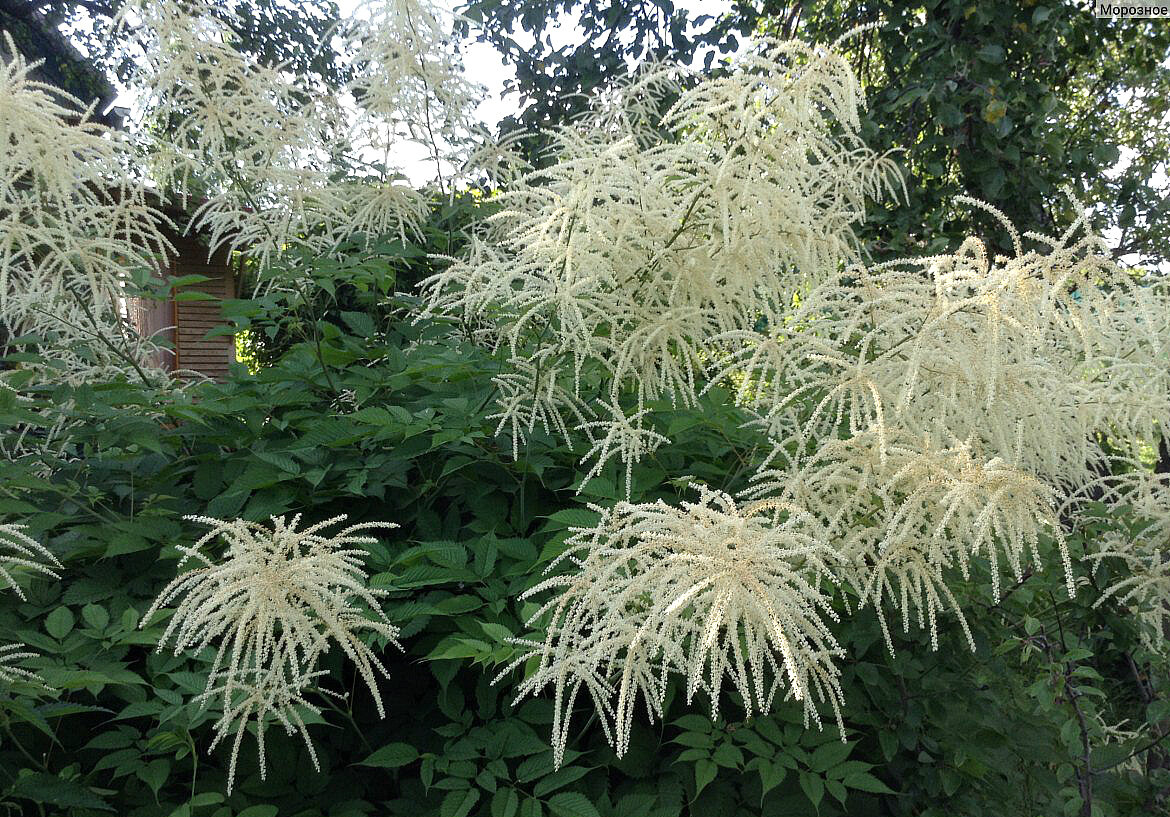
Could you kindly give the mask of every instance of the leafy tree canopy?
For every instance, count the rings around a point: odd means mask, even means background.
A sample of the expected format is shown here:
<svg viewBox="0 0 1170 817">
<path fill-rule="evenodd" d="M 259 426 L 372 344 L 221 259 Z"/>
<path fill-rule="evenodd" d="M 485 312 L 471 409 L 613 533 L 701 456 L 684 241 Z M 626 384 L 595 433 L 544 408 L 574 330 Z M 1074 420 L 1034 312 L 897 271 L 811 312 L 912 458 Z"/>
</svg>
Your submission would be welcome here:
<svg viewBox="0 0 1170 817">
<path fill-rule="evenodd" d="M 113 18 L 125 4 L 125 0 L 0 0 L 0 29 L 10 33 L 20 51 L 45 60 L 40 69 L 43 80 L 84 100 L 100 99 L 99 113 L 112 102 L 116 94 L 111 79 L 124 78 L 131 67 L 122 60 L 109 34 Z M 219 0 L 203 4 L 234 32 L 242 49 L 251 53 L 266 65 L 284 64 L 297 75 L 329 77 L 336 71 L 333 52 L 318 45 L 340 18 L 337 4 L 331 0 Z M 61 35 L 61 30 L 68 31 L 68 38 Z"/>
<path fill-rule="evenodd" d="M 517 5 L 490 0 L 470 0 L 465 13 L 483 27 L 478 37 L 495 45 L 513 67 L 525 107 L 505 128 L 547 126 L 579 114 L 584 101 L 564 98 L 613 83 L 639 61 L 664 59 L 688 61 L 704 48 L 709 59 L 737 48 L 740 37 L 755 30 L 827 44 L 859 25 L 880 22 L 879 28 L 842 42 L 861 77 L 870 104 L 862 134 L 873 149 L 903 148 L 901 162 L 908 174 L 909 202 L 874 214 L 862 235 L 876 256 L 887 257 L 911 251 L 937 251 L 975 228 L 971 216 L 949 205 L 955 195 L 972 195 L 997 206 L 1021 226 L 1047 230 L 1073 218 L 1058 190 L 1068 184 L 1084 199 L 1101 203 L 1099 227 L 1118 230 L 1117 255 L 1133 254 L 1146 263 L 1164 261 L 1167 230 L 1162 217 L 1170 206 L 1162 170 L 1170 150 L 1164 128 L 1149 126 L 1165 119 L 1170 98 L 1170 73 L 1164 64 L 1170 49 L 1170 30 L 1154 21 L 1097 19 L 1084 3 L 1001 0 L 976 4 L 960 0 L 805 0 L 801 2 L 738 2 L 718 21 L 701 15 L 692 20 L 668 0 L 603 3 L 596 0 L 541 0 Z M 556 47 L 548 38 L 550 25 L 567 15 L 583 32 L 575 45 Z M 520 47 L 518 29 L 536 38 L 534 48 Z"/>
</svg>

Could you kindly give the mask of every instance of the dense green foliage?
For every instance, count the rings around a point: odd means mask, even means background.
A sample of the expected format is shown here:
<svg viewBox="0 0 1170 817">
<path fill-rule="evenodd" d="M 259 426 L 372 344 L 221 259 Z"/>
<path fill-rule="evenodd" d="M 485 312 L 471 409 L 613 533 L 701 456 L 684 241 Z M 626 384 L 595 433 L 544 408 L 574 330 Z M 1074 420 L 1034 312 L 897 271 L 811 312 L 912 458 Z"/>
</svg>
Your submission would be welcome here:
<svg viewBox="0 0 1170 817">
<path fill-rule="evenodd" d="M 632 817 L 655 815 L 1015 815 L 1080 813 L 1082 780 L 1091 780 L 1096 815 L 1150 815 L 1165 807 L 1170 780 L 1164 749 L 1106 728 L 1148 724 L 1163 737 L 1170 717 L 1165 662 L 1142 650 L 1134 625 L 1114 602 L 1094 608 L 1092 587 L 1068 600 L 1059 572 L 1031 573 L 991 606 L 984 580 L 966 583 L 963 597 L 978 648 L 972 654 L 955 622 L 942 623 L 937 652 L 923 630 L 895 636 L 896 657 L 886 650 L 872 609 L 852 613 L 856 599 L 838 598 L 847 738 L 802 725 L 800 704 L 783 703 L 770 715 L 744 721 L 730 695 L 714 724 L 677 691 L 664 725 L 639 717 L 628 754 L 617 760 L 594 722 L 581 715 L 562 769 L 553 772 L 548 732 L 553 702 L 542 697 L 512 705 L 515 676 L 491 683 L 515 649 L 504 640 L 525 631 L 516 598 L 560 551 L 570 527 L 595 521 L 585 502 L 611 503 L 621 491 L 613 463 L 577 496 L 579 454 L 538 431 L 515 463 L 508 443 L 484 417 L 500 362 L 460 338 L 461 326 L 411 321 L 412 296 L 392 294 L 416 276 L 472 203 L 437 211 L 428 248 L 389 243 L 316 270 L 318 291 L 225 303 L 237 329 L 286 337 L 254 376 L 239 366 L 228 383 L 199 385 L 176 397 L 134 382 L 40 391 L 38 406 L 63 405 L 80 422 L 51 473 L 33 459 L 7 465 L 0 493 L 0 521 L 31 520 L 32 532 L 63 561 L 65 581 L 27 578 L 27 603 L 8 592 L 0 609 L 0 627 L 44 657 L 25 662 L 59 693 L 16 684 L 0 698 L 0 800 L 13 812 L 46 815 L 257 817 L 328 815 Z M 314 522 L 345 512 L 352 522 L 386 520 L 402 525 L 367 550 L 373 586 L 392 592 L 383 609 L 402 632 L 405 655 L 388 646 L 382 655 L 394 679 L 382 685 L 388 716 L 382 721 L 338 650 L 326 655 L 323 687 L 343 696 L 316 695 L 327 721 L 310 727 L 324 771 L 316 774 L 301 743 L 269 729 L 267 781 L 259 778 L 252 739 L 245 741 L 235 791 L 225 799 L 227 749 L 206 753 L 213 714 L 183 702 L 202 689 L 204 662 L 154 651 L 166 618 L 139 629 L 140 616 L 175 571 L 178 544 L 191 543 L 203 529 L 180 518 L 189 513 L 252 519 L 297 512 Z M 744 487 L 753 451 L 726 394 L 715 389 L 696 410 L 653 406 L 674 440 L 636 470 L 633 501 L 691 499 L 683 477 L 731 491 Z M 0 390 L 0 434 L 44 434 L 42 414 Z M 1070 540 L 1075 557 L 1096 532 L 1083 529 Z M 1101 518 L 1101 526 L 1129 524 L 1125 518 Z"/>
</svg>

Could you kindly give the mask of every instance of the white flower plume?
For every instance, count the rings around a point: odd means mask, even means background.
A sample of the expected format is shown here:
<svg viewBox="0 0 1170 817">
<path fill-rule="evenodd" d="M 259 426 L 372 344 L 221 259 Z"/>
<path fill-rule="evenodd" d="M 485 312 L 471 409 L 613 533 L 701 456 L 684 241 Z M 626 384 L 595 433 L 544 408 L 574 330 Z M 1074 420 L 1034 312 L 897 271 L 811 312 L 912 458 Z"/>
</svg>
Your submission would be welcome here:
<svg viewBox="0 0 1170 817">
<path fill-rule="evenodd" d="M 25 646 L 22 642 L 0 646 L 0 680 L 9 685 L 15 685 L 23 683 L 32 685 L 45 690 L 50 689 L 36 673 L 17 665 L 18 662 L 32 658 L 40 657 L 35 653 L 23 650 Z"/>
<path fill-rule="evenodd" d="M 263 271 L 293 248 L 318 256 L 334 254 L 342 242 L 356 235 L 396 234 L 402 239 L 418 230 L 428 210 L 426 195 L 405 184 L 399 157 L 407 143 L 422 144 L 435 159 L 469 139 L 477 89 L 461 77 L 450 37 L 444 34 L 439 10 L 423 0 L 388 0 L 362 3 L 321 47 L 338 47 L 341 82 L 310 84 L 237 48 L 222 8 L 212 9 L 207 0 L 136 0 L 124 6 L 118 17 L 122 32 L 139 52 L 132 80 L 145 94 L 136 118 L 149 145 L 154 175 L 184 201 L 196 199 L 192 228 L 208 232 L 213 250 L 225 246 L 255 258 Z"/>
<path fill-rule="evenodd" d="M 968 577 L 971 559 L 984 557 L 990 566 L 993 598 L 998 599 L 1002 566 L 1019 582 L 1027 569 L 1039 570 L 1050 550 L 1060 559 L 1070 596 L 1076 588 L 1064 536 L 1062 503 L 1098 481 L 1098 471 L 1109 466 L 1097 439 L 1105 436 L 1127 451 L 1157 446 L 1170 418 L 1170 381 L 1166 365 L 1169 300 L 1163 282 L 1143 282 L 1114 263 L 1102 241 L 1090 232 L 1084 208 L 1061 236 L 1019 235 L 999 212 L 981 203 L 967 202 L 995 214 L 1013 242 L 1013 255 L 991 258 L 983 242 L 969 237 L 955 253 L 850 270 L 839 280 L 827 280 L 804 295 L 783 325 L 757 340 L 729 334 L 727 362 L 718 375 L 736 386 L 739 402 L 758 413 L 755 425 L 771 438 L 773 452 L 756 475 L 748 497 L 781 497 L 813 510 L 845 546 L 849 577 L 865 600 L 879 607 L 884 600 L 900 608 L 905 628 L 914 613 L 937 645 L 937 614 L 950 609 L 967 629 L 952 589 L 955 579 Z"/>
<path fill-rule="evenodd" d="M 49 550 L 26 534 L 27 526 L 18 524 L 2 524 L 0 528 L 0 575 L 23 602 L 28 600 L 10 571 L 22 568 L 60 579 L 60 575 L 49 566 L 63 568 L 62 564 Z M 17 665 L 20 661 L 40 657 L 35 653 L 24 650 L 24 643 L 0 645 L 0 681 L 10 685 L 28 683 L 46 690 L 50 689 L 36 673 Z"/>
<path fill-rule="evenodd" d="M 134 269 L 153 269 L 174 251 L 164 234 L 170 221 L 149 202 L 146 189 L 129 174 L 133 153 L 124 136 L 91 120 L 92 108 L 52 87 L 30 79 L 36 64 L 24 59 L 7 33 L 0 51 L 0 336 L 36 335 L 48 340 L 39 349 L 49 369 L 36 368 L 43 381 L 89 382 L 106 378 L 112 369 L 122 372 L 133 366 L 143 368 L 155 345 L 133 334 L 121 314 L 120 301 Z"/>
<path fill-rule="evenodd" d="M 566 415 L 580 427 L 588 423 L 586 417 L 592 414 L 591 409 L 560 383 L 561 368 L 554 363 L 541 366 L 526 359 L 516 359 L 511 362 L 512 369 L 493 378 L 498 392 L 497 404 L 500 411 L 487 416 L 487 420 L 498 419 L 497 434 L 506 427 L 510 428 L 513 445 L 513 459 L 519 459 L 519 446 L 534 430 L 538 421 L 546 433 L 558 432 L 571 445 Z"/>
<path fill-rule="evenodd" d="M 22 569 L 39 573 L 60 580 L 60 575 L 53 568 L 63 568 L 62 564 L 47 548 L 25 533 L 27 526 L 18 524 L 1 524 L 0 529 L 0 576 L 23 601 L 27 601 L 23 591 L 13 576 L 13 572 L 18 572 Z"/>
<path fill-rule="evenodd" d="M 862 220 L 866 199 L 892 194 L 896 173 L 890 161 L 865 149 L 858 137 L 863 96 L 846 60 L 834 51 L 764 40 L 738 59 L 726 78 L 704 78 L 686 90 L 668 67 L 646 72 L 597 103 L 595 114 L 552 133 L 557 160 L 550 167 L 530 172 L 500 194 L 501 209 L 467 255 L 424 282 L 429 312 L 459 314 L 467 321 L 487 318 L 497 323 L 514 359 L 543 360 L 551 352 L 572 361 L 577 373 L 590 360 L 610 375 L 610 403 L 624 392 L 636 397 L 639 414 L 647 401 L 669 398 L 673 404 L 694 405 L 712 356 L 708 341 L 719 334 L 750 331 L 764 315 L 774 324 L 793 292 L 828 276 L 858 256 L 851 228 Z M 650 112 L 672 91 L 680 95 L 665 114 Z M 627 468 L 634 462 L 620 450 Z M 626 413 L 610 405 L 615 417 Z"/>
<path fill-rule="evenodd" d="M 228 780 L 230 790 L 240 741 L 249 718 L 255 718 L 261 735 L 270 713 L 291 731 L 294 726 L 307 739 L 307 733 L 295 710 L 314 673 L 317 658 L 335 642 L 353 662 L 384 718 L 384 710 L 376 676 L 389 677 L 377 654 L 360 639 L 361 632 L 377 634 L 396 646 L 398 632 L 381 611 L 376 600 L 385 592 L 367 588 L 361 560 L 365 551 L 349 546 L 376 542 L 372 537 L 355 535 L 363 530 L 397 527 L 392 523 L 365 523 L 352 525 L 327 538 L 319 532 L 346 519 L 344 515 L 298 530 L 299 514 L 286 524 L 284 517 L 273 517 L 271 527 L 243 520 L 225 521 L 203 517 L 185 517 L 213 528 L 192 546 L 181 546 L 180 567 L 190 559 L 203 565 L 177 576 L 161 592 L 143 618 L 143 626 L 164 606 L 179 601 L 157 648 L 173 640 L 174 655 L 215 647 L 207 689 L 200 698 L 219 697 L 223 713 L 216 727 L 216 743 L 237 728 Z M 201 548 L 218 537 L 228 546 L 223 557 L 205 555 Z M 264 774 L 264 745 L 260 741 L 260 763 Z"/>
<path fill-rule="evenodd" d="M 1149 649 L 1165 652 L 1170 643 L 1166 635 L 1170 626 L 1170 474 L 1149 472 L 1134 461 L 1121 464 L 1129 469 L 1101 479 L 1099 501 L 1114 506 L 1123 505 L 1131 509 L 1135 522 L 1132 530 L 1114 529 L 1106 532 L 1098 548 L 1085 558 L 1098 569 L 1106 561 L 1123 569 L 1095 602 L 1096 607 L 1112 599 L 1129 608 L 1139 622 L 1142 640 Z M 1084 495 L 1073 498 L 1068 504 L 1074 507 L 1084 502 Z M 1078 515 L 1086 515 L 1086 508 L 1077 508 Z"/>
<path fill-rule="evenodd" d="M 668 677 L 676 674 L 685 678 L 688 702 L 700 689 L 709 697 L 714 717 L 725 678 L 730 680 L 748 711 L 768 712 L 778 691 L 804 703 L 805 718 L 820 723 L 818 706 L 828 704 L 840 722 L 841 689 L 833 659 L 842 654 L 823 618 L 835 618 L 823 586 L 834 582 L 836 555 L 812 517 L 792 506 L 767 501 L 739 508 L 728 495 L 699 486 L 700 500 L 675 509 L 664 504 L 619 504 L 612 511 L 590 506 L 603 515 L 595 529 L 575 529 L 567 550 L 548 570 L 568 561 L 576 570 L 548 578 L 523 594 L 522 598 L 553 592 L 528 624 L 546 623 L 545 641 L 518 641 L 529 649 L 499 676 L 534 658 L 540 662 L 519 687 L 517 698 L 554 686 L 553 750 L 556 764 L 563 758 L 572 710 L 582 686 L 589 693 L 605 730 L 620 757 L 627 749 L 637 698 L 641 696 L 650 718 L 662 717 Z"/>
</svg>

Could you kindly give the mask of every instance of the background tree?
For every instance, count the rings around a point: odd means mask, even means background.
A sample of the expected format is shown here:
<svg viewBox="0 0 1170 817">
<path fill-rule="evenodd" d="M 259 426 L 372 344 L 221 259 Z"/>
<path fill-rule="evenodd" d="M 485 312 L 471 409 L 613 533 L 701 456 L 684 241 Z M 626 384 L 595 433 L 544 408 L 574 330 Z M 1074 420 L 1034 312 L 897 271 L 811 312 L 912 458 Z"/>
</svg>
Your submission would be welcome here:
<svg viewBox="0 0 1170 817">
<path fill-rule="evenodd" d="M 0 0 L 0 29 L 11 34 L 19 50 L 43 60 L 38 78 L 87 102 L 99 98 L 98 115 L 115 100 L 116 90 L 111 80 L 125 77 L 130 69 L 113 47 L 117 41 L 110 37 L 112 21 L 125 4 L 125 0 Z M 335 52 L 319 46 L 326 34 L 339 21 L 339 10 L 334 0 L 243 0 L 217 0 L 199 4 L 232 30 L 241 49 L 254 55 L 265 65 L 285 64 L 296 74 L 325 79 L 336 75 Z"/>
<path fill-rule="evenodd" d="M 859 235 L 879 260 L 911 251 L 937 251 L 989 222 L 951 206 L 954 195 L 976 196 L 1000 208 L 1021 228 L 1047 230 L 1068 224 L 1074 215 L 1057 193 L 1060 185 L 1072 185 L 1079 195 L 1100 205 L 1097 227 L 1112 230 L 1118 255 L 1134 255 L 1142 264 L 1164 261 L 1167 227 L 1162 217 L 1170 206 L 1164 172 L 1170 149 L 1164 128 L 1150 126 L 1166 120 L 1170 83 L 1164 63 L 1170 51 L 1170 30 L 1154 21 L 1097 19 L 1087 3 L 1002 0 L 976 4 L 958 0 L 803 0 L 799 2 L 738 2 L 719 20 L 701 16 L 691 20 L 668 0 L 602 3 L 595 0 L 543 0 L 520 7 L 491 0 L 471 0 L 465 12 L 483 27 L 478 38 L 496 46 L 514 69 L 524 108 L 505 128 L 560 123 L 579 113 L 581 103 L 562 96 L 610 85 L 638 62 L 665 58 L 686 61 L 706 48 L 708 65 L 716 53 L 736 49 L 740 37 L 754 30 L 826 44 L 858 25 L 881 21 L 881 27 L 842 44 L 860 74 L 869 104 L 862 135 L 875 151 L 900 148 L 910 190 L 909 201 L 875 213 Z M 577 44 L 556 48 L 547 37 L 552 22 L 568 17 L 582 30 Z M 513 35 L 518 27 L 537 39 L 534 48 L 521 48 Z"/>
</svg>

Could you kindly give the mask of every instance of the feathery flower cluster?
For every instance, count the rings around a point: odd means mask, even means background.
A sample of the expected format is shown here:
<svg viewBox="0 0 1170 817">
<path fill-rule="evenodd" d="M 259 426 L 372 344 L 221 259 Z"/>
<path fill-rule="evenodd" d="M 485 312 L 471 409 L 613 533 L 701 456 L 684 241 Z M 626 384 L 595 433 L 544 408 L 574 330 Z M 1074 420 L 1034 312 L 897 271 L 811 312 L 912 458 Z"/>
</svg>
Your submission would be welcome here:
<svg viewBox="0 0 1170 817">
<path fill-rule="evenodd" d="M 453 143 L 469 130 L 476 89 L 460 77 L 449 38 L 443 34 L 437 10 L 421 0 L 394 0 L 364 4 L 334 35 L 346 81 L 331 87 L 311 86 L 277 66 L 267 66 L 235 47 L 221 7 L 212 12 L 207 0 L 137 0 L 124 6 L 119 17 L 125 33 L 141 53 L 132 81 L 146 92 L 140 115 L 155 174 L 183 199 L 200 199 L 191 225 L 208 233 L 213 249 L 224 245 L 256 258 L 262 270 L 292 247 L 327 256 L 352 235 L 406 234 L 417 230 L 426 213 L 426 196 L 407 185 L 394 162 L 407 141 L 423 145 L 437 158 L 441 144 Z"/>
<path fill-rule="evenodd" d="M 759 471 L 746 496 L 775 496 L 809 509 L 821 518 L 846 563 L 839 574 L 859 592 L 863 605 L 873 603 L 890 650 L 894 648 L 881 604 L 890 600 L 901 610 L 903 629 L 908 630 L 912 613 L 920 627 L 929 627 L 934 648 L 938 644 L 937 622 L 939 613 L 949 609 L 957 617 L 973 650 L 975 646 L 960 607 L 948 585 L 947 573 L 955 567 L 968 580 L 972 558 L 985 556 L 990 564 L 993 600 L 1000 600 L 1000 556 L 1017 582 L 1023 579 L 1025 563 L 1041 566 L 1039 548 L 1042 538 L 1057 542 L 1070 596 L 1074 591 L 1070 558 L 1058 523 L 1055 490 L 1029 473 L 1001 459 L 979 460 L 969 441 L 940 448 L 929 438 L 917 439 L 901 431 L 872 429 L 845 439 L 824 440 L 810 456 Z"/>
<path fill-rule="evenodd" d="M 61 577 L 43 562 L 47 561 L 54 567 L 63 567 L 57 558 L 45 547 L 24 533 L 28 526 L 16 524 L 2 524 L 0 528 L 0 546 L 11 553 L 0 553 L 0 575 L 21 599 L 27 601 L 23 592 L 8 569 L 20 567 L 58 579 Z M 25 651 L 23 642 L 0 646 L 0 680 L 7 684 L 28 683 L 44 689 L 50 689 L 36 673 L 16 665 L 20 661 L 39 657 L 36 653 Z"/>
<path fill-rule="evenodd" d="M 1159 286 L 1142 286 L 1115 264 L 1100 239 L 1088 233 L 1084 210 L 1062 236 L 1018 235 L 1000 214 L 980 204 L 1001 218 L 1015 247 L 1014 256 L 991 259 L 981 241 L 968 238 L 956 253 L 850 271 L 843 281 L 826 281 L 805 295 L 787 324 L 754 349 L 745 345 L 732 363 L 747 363 L 754 388 L 738 391 L 773 444 L 773 454 L 756 475 L 748 497 L 782 496 L 822 515 L 831 530 L 849 544 L 855 584 L 866 600 L 890 599 L 900 606 L 905 627 L 913 609 L 937 645 L 936 615 L 950 607 L 966 627 L 944 575 L 955 566 L 966 579 L 971 557 L 986 556 L 991 568 L 993 598 L 999 595 L 999 553 L 1018 581 L 1027 561 L 1040 568 L 1040 542 L 1056 542 L 1071 595 L 1075 589 L 1057 507 L 1069 493 L 1093 481 L 1105 457 L 1094 438 L 1105 434 L 1135 447 L 1154 444 L 1170 413 L 1166 321 L 1170 300 Z M 951 440 L 947 447 L 936 449 L 931 440 Z M 1039 248 L 1025 251 L 1025 239 Z"/>
<path fill-rule="evenodd" d="M 430 311 L 459 313 L 467 320 L 491 319 L 516 366 L 536 362 L 574 375 L 562 388 L 580 398 L 580 373 L 588 360 L 610 375 L 610 399 L 596 404 L 614 411 L 614 433 L 631 444 L 614 447 L 629 468 L 643 449 L 626 431 L 628 414 L 642 414 L 646 400 L 665 398 L 692 406 L 706 368 L 706 340 L 716 334 L 750 330 L 764 316 L 775 324 L 786 296 L 856 257 L 851 227 L 862 220 L 865 198 L 893 192 L 894 174 L 891 162 L 866 150 L 857 137 L 862 94 L 846 60 L 838 53 L 789 42 L 763 41 L 737 60 L 727 78 L 707 78 L 683 91 L 670 69 L 646 72 L 613 97 L 601 100 L 596 114 L 554 133 L 558 161 L 549 168 L 530 172 L 500 196 L 503 206 L 466 256 L 424 282 Z M 618 401 L 625 389 L 636 395 L 636 410 L 621 409 Z M 678 99 L 662 116 L 650 112 L 673 91 Z M 502 416 L 522 409 L 513 401 L 504 401 Z"/>
<path fill-rule="evenodd" d="M 240 744 L 250 720 L 257 723 L 261 777 L 265 775 L 264 732 L 271 715 L 290 733 L 300 732 L 316 766 L 317 760 L 299 709 L 319 711 L 303 698 L 315 678 L 323 673 L 313 670 L 319 658 L 335 641 L 356 666 L 383 717 L 384 711 L 376 676 L 389 677 L 375 652 L 361 640 L 360 633 L 371 632 L 398 646 L 398 631 L 381 612 L 376 599 L 385 592 L 367 588 L 361 562 L 364 550 L 348 546 L 376 542 L 372 537 L 355 535 L 362 530 L 397 527 L 392 523 L 367 523 L 352 525 L 327 538 L 319 532 L 346 519 L 342 515 L 297 531 L 299 514 L 286 524 L 284 517 L 272 518 L 272 528 L 243 520 L 225 521 L 198 516 L 185 517 L 212 528 L 191 547 L 181 546 L 180 567 L 190 559 L 203 565 L 180 575 L 165 587 L 142 619 L 142 627 L 164 606 L 179 601 L 157 648 L 173 640 L 175 655 L 215 647 L 207 687 L 197 700 L 218 699 L 223 712 L 215 726 L 214 746 L 234 733 L 227 789 L 232 787 Z M 223 559 L 203 554 L 201 548 L 216 537 L 228 544 Z"/>
<path fill-rule="evenodd" d="M 1123 567 L 1123 571 L 1096 601 L 1098 606 L 1112 598 L 1129 607 L 1139 622 L 1143 641 L 1151 650 L 1164 651 L 1170 644 L 1165 634 L 1170 631 L 1170 474 L 1153 473 L 1136 466 L 1132 470 L 1103 478 L 1096 484 L 1102 489 L 1099 500 L 1113 506 L 1127 505 L 1139 522 L 1129 536 L 1117 530 L 1107 531 L 1098 550 L 1088 555 L 1086 560 L 1099 567 L 1104 559 Z"/>
<path fill-rule="evenodd" d="M 27 601 L 23 591 L 10 571 L 24 568 L 57 579 L 61 576 L 52 569 L 64 567 L 59 561 L 47 548 L 25 533 L 27 526 L 18 524 L 1 524 L 0 529 L 0 576 L 23 601 Z"/>
<path fill-rule="evenodd" d="M 124 342 L 128 331 L 118 306 L 132 269 L 153 268 L 173 250 L 163 232 L 169 220 L 148 202 L 144 188 L 131 180 L 127 169 L 131 152 L 123 136 L 91 120 L 92 108 L 52 87 L 30 79 L 36 64 L 26 61 L 6 34 L 0 58 L 0 325 L 9 336 L 36 335 L 52 339 L 41 349 L 49 365 L 41 379 L 89 382 L 107 377 L 113 357 L 120 360 L 119 371 L 126 369 L 127 359 L 142 367 L 155 347 L 146 339 Z"/>
<path fill-rule="evenodd" d="M 22 650 L 25 646 L 22 642 L 0 646 L 0 681 L 10 685 L 21 683 L 27 683 L 43 689 L 49 689 L 41 677 L 32 671 L 16 665 L 17 662 L 32 658 L 38 658 L 38 654 Z"/>
<path fill-rule="evenodd" d="M 500 376 L 500 429 L 511 424 L 514 450 L 538 420 L 564 434 L 573 421 L 592 441 L 590 478 L 613 456 L 625 464 L 627 495 L 573 560 L 580 574 L 548 579 L 531 592 L 558 588 L 544 645 L 530 645 L 542 663 L 521 689 L 557 688 L 554 746 L 560 757 L 573 698 L 584 684 L 620 749 L 638 689 L 653 716 L 669 671 L 683 672 L 695 690 L 689 611 L 708 596 L 680 577 L 688 540 L 645 507 L 628 505 L 632 464 L 667 440 L 647 422 L 647 400 L 689 404 L 711 386 L 727 384 L 773 446 L 743 499 L 782 503 L 832 541 L 836 573 L 877 609 L 889 649 L 893 650 L 884 605 L 899 608 L 904 630 L 915 617 L 937 647 L 939 614 L 952 611 L 974 645 L 950 582 L 986 562 L 996 600 L 1004 567 L 1018 581 L 1058 552 L 1071 596 L 1075 587 L 1059 506 L 1108 464 L 1096 438 L 1118 439 L 1131 459 L 1170 430 L 1170 296 L 1164 283 L 1149 284 L 1119 267 L 1076 200 L 1072 224 L 1059 235 L 1020 234 L 998 210 L 975 200 L 961 201 L 995 217 L 1013 245 L 1010 255 L 994 256 L 973 236 L 951 253 L 872 266 L 859 265 L 851 228 L 863 219 L 866 198 L 893 194 L 897 177 L 888 160 L 865 149 L 857 136 L 861 89 L 839 53 L 763 40 L 723 76 L 683 84 L 671 70 L 648 71 L 598 103 L 595 114 L 553 133 L 557 162 L 522 177 L 500 196 L 503 206 L 464 256 L 424 282 L 429 312 L 457 314 L 493 347 L 506 349 L 513 373 Z M 1138 572 L 1113 592 L 1163 614 L 1165 552 L 1119 550 Z M 758 566 L 760 594 L 776 593 L 792 614 L 791 585 Z M 599 376 L 609 393 L 586 398 L 581 384 Z M 581 420 L 581 404 L 597 409 L 600 420 Z M 748 701 L 747 669 L 734 676 Z"/>
<path fill-rule="evenodd" d="M 777 692 L 803 702 L 806 719 L 820 723 L 817 704 L 830 706 L 840 723 L 841 690 L 833 660 L 842 653 L 822 617 L 836 618 L 820 585 L 834 581 L 835 552 L 811 515 L 777 501 L 738 506 L 728 495 L 697 485 L 701 493 L 699 501 L 676 508 L 663 504 L 619 504 L 610 511 L 591 506 L 603 515 L 595 529 L 574 528 L 566 551 L 546 572 L 568 561 L 576 570 L 547 578 L 520 598 L 553 592 L 528 623 L 548 620 L 545 641 L 515 641 L 528 649 L 496 678 L 531 659 L 540 659 L 537 669 L 520 685 L 517 699 L 552 685 L 555 691 L 553 734 L 554 762 L 559 766 L 564 755 L 571 713 L 582 686 L 592 699 L 604 729 L 619 756 L 625 752 L 639 695 L 651 719 L 662 717 L 668 677 L 685 676 L 688 702 L 701 689 L 716 713 L 725 677 L 736 687 L 748 711 L 768 712 Z"/>
<path fill-rule="evenodd" d="M 511 360 L 511 370 L 496 376 L 493 381 L 499 392 L 500 411 L 485 418 L 501 420 L 496 429 L 497 435 L 506 425 L 510 426 L 513 443 L 513 457 L 517 460 L 519 443 L 526 441 L 526 435 L 532 433 L 538 421 L 545 433 L 558 432 L 571 445 L 569 429 L 565 421 L 565 412 L 571 414 L 581 428 L 587 424 L 586 416 L 592 414 L 591 408 L 575 395 L 561 386 L 558 368 L 555 364 L 543 368 L 526 359 Z"/>
</svg>

